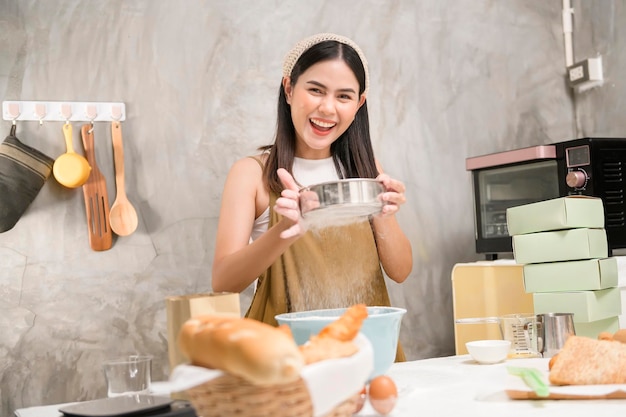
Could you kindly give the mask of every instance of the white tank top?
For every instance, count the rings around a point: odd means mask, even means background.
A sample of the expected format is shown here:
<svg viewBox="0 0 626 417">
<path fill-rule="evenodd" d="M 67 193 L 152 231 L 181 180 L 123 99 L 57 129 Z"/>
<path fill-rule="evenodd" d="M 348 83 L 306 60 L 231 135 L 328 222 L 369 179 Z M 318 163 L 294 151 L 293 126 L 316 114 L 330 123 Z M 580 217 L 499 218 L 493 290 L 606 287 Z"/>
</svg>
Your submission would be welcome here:
<svg viewBox="0 0 626 417">
<path fill-rule="evenodd" d="M 303 187 L 319 183 L 330 181 L 335 181 L 339 179 L 332 157 L 316 160 L 305 159 L 296 157 L 293 164 L 293 174 L 294 178 L 299 185 Z M 254 222 L 251 234 L 251 240 L 253 241 L 267 231 L 269 222 L 269 206 Z"/>
</svg>

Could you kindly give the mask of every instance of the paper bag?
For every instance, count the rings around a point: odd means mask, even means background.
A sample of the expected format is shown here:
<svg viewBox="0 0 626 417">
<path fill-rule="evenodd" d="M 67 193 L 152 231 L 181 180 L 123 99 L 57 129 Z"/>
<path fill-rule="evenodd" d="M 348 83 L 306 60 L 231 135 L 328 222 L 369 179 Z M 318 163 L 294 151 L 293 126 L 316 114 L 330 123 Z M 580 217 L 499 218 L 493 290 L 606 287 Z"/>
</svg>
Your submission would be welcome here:
<svg viewBox="0 0 626 417">
<path fill-rule="evenodd" d="M 204 294 L 196 294 L 166 297 L 166 302 L 168 341 L 168 352 L 169 358 L 170 372 L 176 365 L 187 362 L 187 359 L 179 350 L 177 341 L 179 332 L 182 326 L 189 318 L 204 314 L 217 314 L 241 317 L 239 293 L 206 293 Z"/>
</svg>

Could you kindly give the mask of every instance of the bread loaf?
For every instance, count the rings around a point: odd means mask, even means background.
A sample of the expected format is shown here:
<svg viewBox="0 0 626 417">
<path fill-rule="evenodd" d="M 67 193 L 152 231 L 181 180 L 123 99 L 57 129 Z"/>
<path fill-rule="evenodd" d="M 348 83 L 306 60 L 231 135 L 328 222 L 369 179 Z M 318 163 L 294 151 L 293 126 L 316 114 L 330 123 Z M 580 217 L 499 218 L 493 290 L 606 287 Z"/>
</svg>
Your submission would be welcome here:
<svg viewBox="0 0 626 417">
<path fill-rule="evenodd" d="M 600 340 L 579 336 L 570 336 L 553 362 L 550 370 L 549 379 L 552 384 L 559 385 L 584 385 L 607 384 L 626 384 L 626 344 L 611 340 Z"/>
<path fill-rule="evenodd" d="M 253 319 L 210 315 L 190 318 L 181 329 L 178 342 L 181 350 L 190 360 L 191 364 L 219 370 L 241 377 L 257 385 L 283 384 L 297 380 L 305 363 L 289 329 L 280 329 Z"/>
</svg>

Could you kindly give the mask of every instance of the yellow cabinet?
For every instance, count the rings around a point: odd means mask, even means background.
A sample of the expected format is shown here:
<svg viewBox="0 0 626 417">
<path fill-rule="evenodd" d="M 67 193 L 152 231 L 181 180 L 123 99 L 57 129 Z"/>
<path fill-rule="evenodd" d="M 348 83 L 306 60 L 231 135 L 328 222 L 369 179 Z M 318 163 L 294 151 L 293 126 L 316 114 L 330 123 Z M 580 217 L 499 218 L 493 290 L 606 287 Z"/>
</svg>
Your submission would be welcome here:
<svg viewBox="0 0 626 417">
<path fill-rule="evenodd" d="M 497 260 L 455 264 L 452 273 L 454 320 L 461 318 L 488 317 L 514 313 L 534 313 L 533 294 L 524 292 L 523 265 L 517 264 L 512 260 Z M 465 343 L 472 340 L 493 339 L 502 339 L 498 323 L 458 324 L 454 322 L 456 354 L 467 354 Z"/>
</svg>

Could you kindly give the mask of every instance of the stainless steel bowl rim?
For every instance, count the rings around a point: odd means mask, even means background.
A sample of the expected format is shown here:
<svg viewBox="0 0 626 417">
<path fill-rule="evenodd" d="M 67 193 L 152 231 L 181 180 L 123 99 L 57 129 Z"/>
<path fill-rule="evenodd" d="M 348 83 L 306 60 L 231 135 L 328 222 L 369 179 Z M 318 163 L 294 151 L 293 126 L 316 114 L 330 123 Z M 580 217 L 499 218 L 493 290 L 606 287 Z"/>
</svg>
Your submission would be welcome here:
<svg viewBox="0 0 626 417">
<path fill-rule="evenodd" d="M 311 214 L 316 213 L 321 225 L 324 225 L 324 219 L 340 219 L 361 218 L 380 212 L 384 204 L 379 196 L 384 192 L 384 185 L 375 179 L 363 178 L 353 178 L 334 181 L 330 181 L 312 185 L 300 189 L 300 207 L 302 216 L 311 220 Z M 311 198 L 308 193 L 314 194 L 316 198 Z"/>
<path fill-rule="evenodd" d="M 382 189 L 382 184 L 378 180 L 370 178 L 349 178 L 347 179 L 341 179 L 337 180 L 318 183 L 303 187 L 299 191 L 301 192 L 307 190 L 311 190 L 312 188 L 321 187 L 327 185 L 331 185 L 345 183 L 357 183 L 361 182 L 366 183 L 372 183 L 379 184 Z"/>
</svg>

